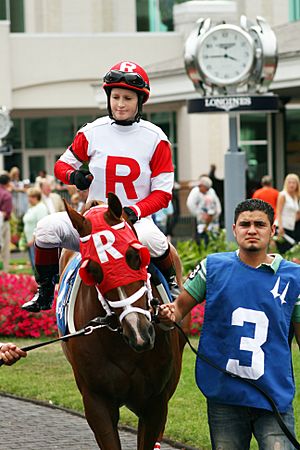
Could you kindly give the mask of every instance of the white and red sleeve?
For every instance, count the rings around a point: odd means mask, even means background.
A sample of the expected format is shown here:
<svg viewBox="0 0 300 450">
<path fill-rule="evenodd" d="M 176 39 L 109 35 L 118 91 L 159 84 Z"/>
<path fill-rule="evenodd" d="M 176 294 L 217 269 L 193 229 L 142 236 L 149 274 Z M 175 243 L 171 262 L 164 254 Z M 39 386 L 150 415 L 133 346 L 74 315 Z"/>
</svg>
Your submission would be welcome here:
<svg viewBox="0 0 300 450">
<path fill-rule="evenodd" d="M 172 198 L 172 192 L 174 181 L 174 169 L 172 159 L 172 154 L 170 144 L 166 141 L 161 140 L 159 143 L 150 161 L 151 175 L 151 192 L 148 196 L 130 207 L 135 210 L 139 218 L 151 215 L 163 208 L 168 206 L 169 202 Z"/>
<path fill-rule="evenodd" d="M 54 169 L 54 173 L 55 177 L 61 181 L 66 184 L 70 184 L 69 180 L 70 178 L 70 174 L 75 170 L 77 170 L 81 167 L 82 163 L 89 160 L 87 153 L 88 147 L 88 142 L 84 134 L 79 132 L 75 137 L 72 144 L 63 154 L 58 160 L 55 164 Z"/>
</svg>

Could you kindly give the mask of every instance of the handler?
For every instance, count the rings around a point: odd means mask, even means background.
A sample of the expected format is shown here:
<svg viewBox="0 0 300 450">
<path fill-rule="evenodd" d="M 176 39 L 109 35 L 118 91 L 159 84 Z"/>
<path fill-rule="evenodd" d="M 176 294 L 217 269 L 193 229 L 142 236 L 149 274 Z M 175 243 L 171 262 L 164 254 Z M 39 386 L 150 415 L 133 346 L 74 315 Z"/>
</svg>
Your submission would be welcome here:
<svg viewBox="0 0 300 450">
<path fill-rule="evenodd" d="M 300 266 L 285 260 L 278 254 L 267 254 L 269 243 L 275 232 L 274 211 L 269 204 L 257 199 L 242 201 L 235 209 L 233 232 L 238 245 L 238 251 L 210 255 L 200 263 L 190 275 L 184 286 L 184 289 L 174 303 L 160 306 L 160 320 L 165 323 L 179 322 L 195 305 L 206 299 L 204 322 L 199 345 L 199 353 L 204 355 L 220 367 L 254 382 L 272 397 L 288 428 L 294 433 L 294 415 L 292 405 L 295 389 L 292 367 L 289 333 L 291 322 L 293 325 L 298 346 L 300 345 Z M 208 417 L 212 449 L 233 450 L 249 450 L 252 434 L 254 435 L 261 450 L 280 450 L 293 448 L 279 426 L 269 403 L 263 395 L 251 385 L 222 373 L 198 358 L 196 364 L 196 383 L 207 399 Z"/>
<path fill-rule="evenodd" d="M 0 360 L 3 360 L 4 364 L 7 365 L 11 365 L 18 361 L 21 357 L 26 357 L 27 353 L 12 343 L 0 343 Z"/>
<path fill-rule="evenodd" d="M 167 238 L 153 222 L 151 215 L 167 205 L 171 199 L 174 180 L 174 171 L 170 144 L 167 137 L 160 128 L 149 122 L 141 119 L 143 104 L 149 99 L 150 87 L 148 75 L 142 67 L 130 61 L 122 61 L 111 68 L 105 76 L 103 87 L 107 96 L 107 104 L 108 116 L 100 118 L 82 127 L 78 132 L 72 144 L 55 164 L 55 174 L 58 179 L 67 184 L 76 185 L 79 190 L 89 189 L 88 201 L 97 199 L 106 202 L 109 191 L 115 193 L 120 199 L 127 217 L 134 226 L 141 243 L 148 247 L 152 259 L 165 276 L 171 289 L 178 295 L 174 269 Z M 79 236 L 65 212 L 51 215 L 39 222 L 35 234 L 36 249 L 35 258 L 36 277 L 39 287 L 38 292 L 30 301 L 25 303 L 22 308 L 31 312 L 50 309 L 53 301 L 55 283 L 58 273 L 59 248 L 67 248 L 75 251 L 79 251 Z M 82 163 L 88 164 L 89 170 L 82 169 Z"/>
</svg>

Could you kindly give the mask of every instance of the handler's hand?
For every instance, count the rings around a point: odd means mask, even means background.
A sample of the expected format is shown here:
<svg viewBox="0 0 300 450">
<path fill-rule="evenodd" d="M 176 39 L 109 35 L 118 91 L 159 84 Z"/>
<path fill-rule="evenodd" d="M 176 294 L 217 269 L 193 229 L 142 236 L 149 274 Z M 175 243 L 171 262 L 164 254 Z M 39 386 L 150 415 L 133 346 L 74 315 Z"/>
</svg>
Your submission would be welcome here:
<svg viewBox="0 0 300 450">
<path fill-rule="evenodd" d="M 0 348 L 0 359 L 2 359 L 5 365 L 12 365 L 22 357 L 26 357 L 27 353 L 16 346 L 15 344 L 11 343 L 4 343 Z"/>
<path fill-rule="evenodd" d="M 159 312 L 158 316 L 161 322 L 165 324 L 172 325 L 174 321 L 175 322 L 176 322 L 175 309 L 175 305 L 172 303 L 168 303 L 170 304 L 164 304 L 159 306 Z"/>
</svg>

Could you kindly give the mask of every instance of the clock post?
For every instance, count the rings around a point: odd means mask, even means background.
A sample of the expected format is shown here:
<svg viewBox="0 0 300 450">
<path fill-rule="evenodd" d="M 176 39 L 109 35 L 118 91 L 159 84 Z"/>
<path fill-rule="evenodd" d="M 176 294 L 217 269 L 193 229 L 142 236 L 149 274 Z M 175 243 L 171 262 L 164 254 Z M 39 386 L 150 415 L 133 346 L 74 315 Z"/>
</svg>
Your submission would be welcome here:
<svg viewBox="0 0 300 450">
<path fill-rule="evenodd" d="M 277 62 L 278 57 L 276 36 L 270 27 L 262 17 L 256 17 L 256 24 L 249 21 L 245 16 L 241 16 L 240 26 L 224 23 L 213 25 L 210 19 L 200 18 L 185 43 L 185 66 L 187 72 L 201 98 L 188 100 L 188 113 L 197 113 L 227 112 L 229 116 L 229 149 L 225 155 L 224 166 L 225 171 L 224 184 L 224 206 L 226 235 L 229 241 L 233 241 L 232 224 L 235 205 L 246 198 L 246 154 L 238 149 L 238 130 L 237 115 L 243 112 L 270 111 L 274 112 L 278 111 L 278 97 L 267 92 L 276 72 Z"/>
</svg>

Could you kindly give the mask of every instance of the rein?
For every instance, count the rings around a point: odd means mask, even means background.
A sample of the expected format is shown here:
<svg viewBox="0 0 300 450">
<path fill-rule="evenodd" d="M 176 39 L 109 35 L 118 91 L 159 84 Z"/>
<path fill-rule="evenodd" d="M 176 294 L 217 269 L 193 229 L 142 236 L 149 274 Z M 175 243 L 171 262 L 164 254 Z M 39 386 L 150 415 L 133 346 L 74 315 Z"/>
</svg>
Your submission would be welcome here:
<svg viewBox="0 0 300 450">
<path fill-rule="evenodd" d="M 97 317 L 91 320 L 86 326 L 79 330 L 73 333 L 68 334 L 58 338 L 44 342 L 41 342 L 27 346 L 21 348 L 21 350 L 28 352 L 28 351 L 43 347 L 60 341 L 67 341 L 70 339 L 75 337 L 86 336 L 92 333 L 97 329 L 107 327 L 112 331 L 119 331 L 118 323 L 118 319 L 114 313 L 104 317 Z M 5 364 L 1 358 L 0 363 L 0 367 Z"/>
</svg>

